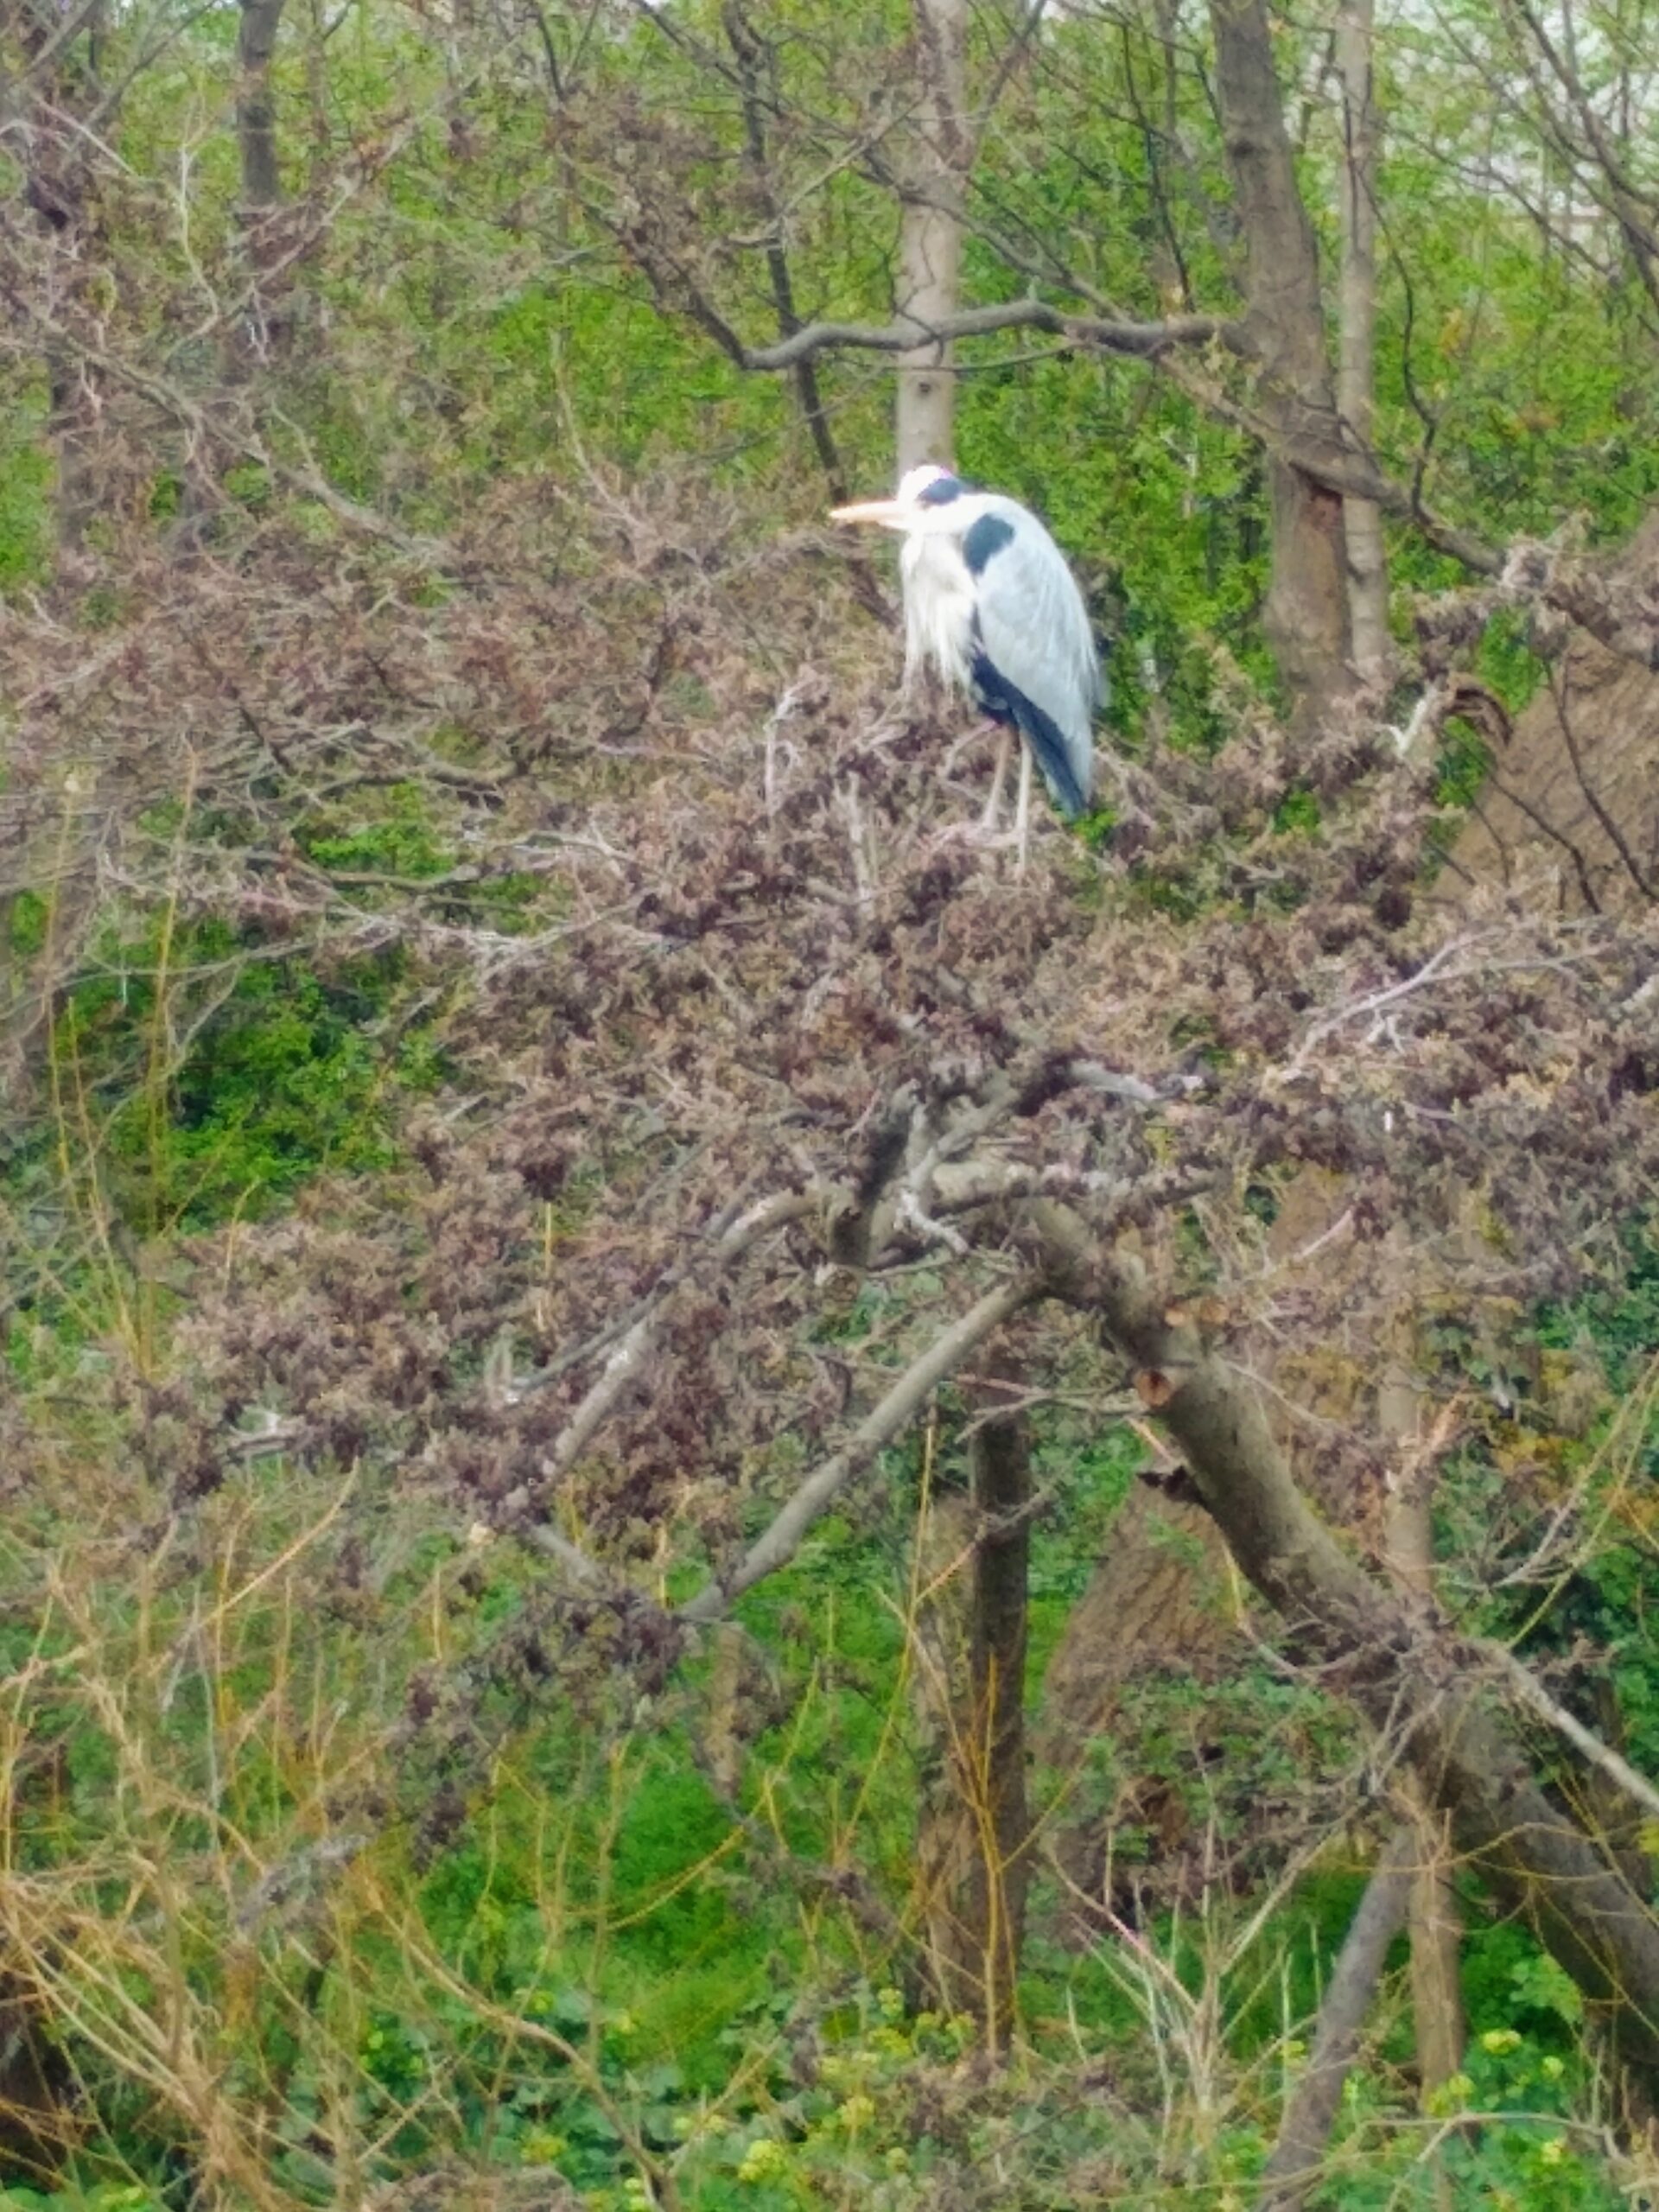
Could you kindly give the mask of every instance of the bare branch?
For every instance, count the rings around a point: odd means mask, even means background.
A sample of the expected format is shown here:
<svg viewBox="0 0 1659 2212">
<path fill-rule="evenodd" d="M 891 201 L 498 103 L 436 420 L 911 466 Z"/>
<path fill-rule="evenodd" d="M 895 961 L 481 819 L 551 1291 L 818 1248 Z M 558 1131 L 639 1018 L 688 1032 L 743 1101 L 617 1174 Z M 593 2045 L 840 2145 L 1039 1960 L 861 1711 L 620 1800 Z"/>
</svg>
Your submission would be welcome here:
<svg viewBox="0 0 1659 2212">
<path fill-rule="evenodd" d="M 582 1400 L 546 1457 L 543 1471 L 555 1481 L 567 1473 L 640 1372 L 654 1339 L 666 1300 L 660 1300 L 634 1324 L 607 1358 L 600 1376 Z"/>
<path fill-rule="evenodd" d="M 931 324 L 910 317 L 885 325 L 819 321 L 808 324 L 778 343 L 760 348 L 736 345 L 734 357 L 747 369 L 766 372 L 787 370 L 809 355 L 835 349 L 902 353 L 925 344 L 938 344 L 1014 329 L 1039 329 L 1074 343 L 1135 358 L 1154 359 L 1172 347 L 1207 344 L 1214 340 L 1236 344 L 1236 327 L 1228 317 L 1189 315 L 1151 323 L 1071 315 L 1040 301 L 1028 299 L 963 310 Z"/>
<path fill-rule="evenodd" d="M 1650 1818 L 1659 1818 L 1659 1789 L 1561 1705 L 1513 1652 L 1497 1643 L 1481 1643 L 1479 1651 L 1496 1663 L 1517 1701 L 1614 1783 L 1617 1789 Z"/>
<path fill-rule="evenodd" d="M 737 365 L 757 372 L 788 371 L 808 356 L 835 349 L 901 353 L 920 346 L 1022 328 L 1047 332 L 1071 345 L 1155 363 L 1198 404 L 1259 442 L 1268 454 L 1311 481 L 1350 499 L 1367 500 L 1476 574 L 1498 580 L 1514 597 L 1536 599 L 1556 608 L 1618 654 L 1646 667 L 1659 666 L 1659 622 L 1638 611 L 1633 621 L 1610 601 L 1601 578 L 1557 558 L 1548 549 L 1522 541 L 1508 548 L 1495 546 L 1426 505 L 1418 486 L 1389 476 L 1365 454 L 1343 450 L 1340 438 L 1313 435 L 1308 427 L 1265 410 L 1260 391 L 1254 402 L 1236 398 L 1202 370 L 1181 363 L 1179 355 L 1214 343 L 1246 359 L 1252 351 L 1242 324 L 1230 317 L 1192 314 L 1153 322 L 1067 313 L 1043 301 L 1029 299 L 968 309 L 930 325 L 909 318 L 882 325 L 823 321 L 810 323 L 772 346 L 751 347 L 702 301 L 689 309 Z"/>
<path fill-rule="evenodd" d="M 861 1423 L 846 1443 L 804 1480 L 731 1575 L 712 1581 L 678 1609 L 679 1618 L 700 1622 L 718 1618 L 736 1597 L 788 1562 L 813 1524 L 826 1512 L 842 1490 L 917 1417 L 931 1392 L 961 1366 L 976 1347 L 1016 1313 L 1041 1295 L 1045 1287 L 1041 1274 L 1027 1271 L 999 1284 L 941 1334 L 903 1374 Z"/>
<path fill-rule="evenodd" d="M 1414 1828 L 1404 1822 L 1391 1835 L 1379 1857 L 1344 1941 L 1322 2000 L 1308 2064 L 1287 2098 L 1276 2140 L 1263 2171 L 1256 2212 L 1298 2212 L 1319 2177 L 1322 2154 L 1340 2105 L 1343 2087 L 1355 2057 L 1360 2032 L 1390 1944 L 1406 1920 L 1416 1857 Z"/>
</svg>

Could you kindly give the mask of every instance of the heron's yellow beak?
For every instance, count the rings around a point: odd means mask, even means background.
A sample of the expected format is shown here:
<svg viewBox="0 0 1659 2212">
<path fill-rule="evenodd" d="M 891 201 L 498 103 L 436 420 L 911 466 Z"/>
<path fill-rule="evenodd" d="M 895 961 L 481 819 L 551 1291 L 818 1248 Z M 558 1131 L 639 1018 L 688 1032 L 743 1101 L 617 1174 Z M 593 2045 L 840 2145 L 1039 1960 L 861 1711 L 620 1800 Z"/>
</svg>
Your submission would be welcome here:
<svg viewBox="0 0 1659 2212">
<path fill-rule="evenodd" d="M 912 518 L 910 508 L 895 498 L 887 498 L 856 502 L 836 507 L 831 511 L 831 519 L 842 524 L 874 524 L 901 531 L 908 527 Z"/>
</svg>

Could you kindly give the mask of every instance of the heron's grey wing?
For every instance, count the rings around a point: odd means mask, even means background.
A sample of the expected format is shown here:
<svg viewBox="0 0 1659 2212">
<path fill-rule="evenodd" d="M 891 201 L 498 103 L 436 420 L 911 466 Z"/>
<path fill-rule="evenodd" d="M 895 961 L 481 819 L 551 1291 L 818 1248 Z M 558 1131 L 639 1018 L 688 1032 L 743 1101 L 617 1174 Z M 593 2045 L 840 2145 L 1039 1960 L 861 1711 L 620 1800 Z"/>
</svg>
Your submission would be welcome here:
<svg viewBox="0 0 1659 2212">
<path fill-rule="evenodd" d="M 980 646 L 1002 686 L 1031 703 L 1058 735 L 1063 762 L 1045 760 L 1046 731 L 1025 730 L 1052 791 L 1068 813 L 1086 808 L 1092 786 L 1094 715 L 1101 702 L 1101 677 L 1093 638 L 1081 593 L 1058 548 L 1034 517 L 1011 500 L 981 519 L 968 534 L 963 550 L 971 569 L 983 555 L 975 579 Z"/>
</svg>

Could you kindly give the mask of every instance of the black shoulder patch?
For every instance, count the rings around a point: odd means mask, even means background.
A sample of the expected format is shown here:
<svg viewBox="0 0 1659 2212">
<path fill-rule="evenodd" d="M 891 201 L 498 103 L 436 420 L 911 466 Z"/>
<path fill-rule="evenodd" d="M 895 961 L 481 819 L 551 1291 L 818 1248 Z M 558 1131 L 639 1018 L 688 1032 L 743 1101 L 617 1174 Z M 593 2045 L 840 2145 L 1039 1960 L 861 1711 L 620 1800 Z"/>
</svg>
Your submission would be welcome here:
<svg viewBox="0 0 1659 2212">
<path fill-rule="evenodd" d="M 994 515 L 982 515 L 968 530 L 963 539 L 963 555 L 970 573 L 976 576 L 982 574 L 990 560 L 1014 538 L 1014 527 L 1006 520 Z"/>
<path fill-rule="evenodd" d="M 960 479 L 952 475 L 944 475 L 927 484 L 918 495 L 918 504 L 927 506 L 942 505 L 950 503 L 959 497 L 964 488 Z"/>
</svg>

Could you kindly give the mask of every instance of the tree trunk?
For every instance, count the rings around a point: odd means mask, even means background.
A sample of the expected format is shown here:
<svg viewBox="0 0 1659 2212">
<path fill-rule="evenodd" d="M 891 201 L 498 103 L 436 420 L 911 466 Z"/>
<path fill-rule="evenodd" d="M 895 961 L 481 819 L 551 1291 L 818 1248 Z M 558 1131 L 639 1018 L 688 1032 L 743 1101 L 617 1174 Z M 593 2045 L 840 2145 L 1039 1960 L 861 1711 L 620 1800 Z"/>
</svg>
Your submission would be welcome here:
<svg viewBox="0 0 1659 2212">
<path fill-rule="evenodd" d="M 1342 227 L 1338 407 L 1344 435 L 1368 456 L 1374 434 L 1377 124 L 1373 94 L 1374 0 L 1341 0 L 1336 21 L 1335 51 L 1342 90 L 1344 157 L 1339 177 Z M 1386 677 L 1389 658 L 1387 565 L 1381 513 L 1375 502 L 1351 497 L 1343 503 L 1352 658 L 1356 676 L 1367 688 L 1380 688 Z"/>
<path fill-rule="evenodd" d="M 930 1954 L 938 1999 L 946 2010 L 975 2018 L 991 2056 L 1006 2056 L 1012 2031 L 1029 1878 L 1030 1822 L 1027 1800 L 1024 1704 L 1031 1478 L 1029 1435 L 1023 1413 L 1003 1411 L 984 1420 L 970 1439 L 970 1515 L 946 1512 L 940 1519 L 953 1554 L 969 1545 L 965 1622 L 960 1606 L 940 1615 L 936 1597 L 927 1661 L 938 1726 L 946 1746 L 918 1859 L 925 1874 Z"/>
<path fill-rule="evenodd" d="M 245 352 L 257 358 L 282 351 L 289 333 L 290 319 L 279 305 L 281 241 L 277 219 L 281 192 L 271 66 L 285 0 L 240 0 L 238 55 L 238 79 L 236 114 L 241 179 L 240 219 L 245 237 L 253 295 L 245 328 L 239 334 Z"/>
<path fill-rule="evenodd" d="M 709 1633 L 711 1656 L 703 1727 L 703 1749 L 712 1782 L 723 1801 L 735 1801 L 741 1779 L 744 1748 L 740 1719 L 745 1649 L 743 1631 L 733 1622 L 715 1623 Z"/>
<path fill-rule="evenodd" d="M 241 0 L 238 58 L 240 74 L 237 113 L 244 211 L 265 211 L 276 206 L 281 197 L 270 68 L 284 0 Z"/>
<path fill-rule="evenodd" d="M 1211 0 L 1219 101 L 1228 161 L 1245 244 L 1246 339 L 1259 364 L 1258 402 L 1294 448 L 1334 463 L 1342 444 L 1325 340 L 1316 241 L 1300 191 L 1274 67 L 1265 0 Z M 1342 499 L 1286 461 L 1268 461 L 1272 527 L 1271 577 L 1263 620 L 1295 722 L 1316 722 L 1353 690 Z"/>
<path fill-rule="evenodd" d="M 959 302 L 963 183 L 972 156 L 966 117 L 966 0 L 913 0 L 918 85 L 914 145 L 902 209 L 897 309 L 928 325 L 956 313 Z M 899 356 L 895 435 L 899 473 L 929 461 L 953 467 L 955 376 L 947 346 L 927 342 Z"/>
<path fill-rule="evenodd" d="M 984 1982 L 982 2016 L 988 2046 L 995 2056 L 1005 2054 L 1014 2023 L 1015 1987 L 1023 1943 L 1029 1875 L 1030 1824 L 1027 1796 L 1024 1695 L 1027 1634 L 1031 1471 L 1029 1427 L 1022 1412 L 1001 1413 L 981 1426 L 971 1443 L 972 1491 L 977 1521 L 973 1566 L 969 1748 L 977 1801 L 983 1806 L 981 1840 L 970 1868 L 967 1917 L 980 1947 Z"/>
<path fill-rule="evenodd" d="M 81 545 L 99 506 L 97 475 L 90 448 L 96 419 L 95 398 L 79 357 L 70 349 L 52 346 L 48 353 L 48 435 L 54 454 L 54 531 L 60 548 L 70 552 Z"/>
<path fill-rule="evenodd" d="M 1446 1814 L 1429 1802 L 1416 1777 L 1409 1777 L 1405 1790 L 1415 1847 L 1408 1919 L 1411 1941 L 1411 1983 L 1420 2091 L 1425 2101 L 1461 2069 L 1465 2037 L 1460 1978 L 1462 1921 L 1452 1875 L 1452 1857 Z M 1400 1586 L 1427 1605 L 1433 1602 L 1431 1471 L 1421 1459 L 1421 1397 L 1408 1369 L 1398 1362 L 1389 1367 L 1377 1395 L 1378 1425 L 1395 1448 L 1395 1484 L 1389 1501 L 1386 1541 L 1389 1568 Z"/>
<path fill-rule="evenodd" d="M 103 8 L 95 6 L 87 18 L 86 39 L 47 59 L 58 20 L 53 11 L 24 6 L 16 15 L 22 60 L 44 68 L 31 116 L 26 102 L 19 118 L 26 125 L 12 134 L 24 164 L 22 196 L 51 241 L 65 308 L 83 308 L 103 232 L 91 179 L 87 149 L 75 126 L 75 118 L 96 104 Z M 54 519 L 59 546 L 71 551 L 79 546 L 99 502 L 94 449 L 100 398 L 88 366 L 73 343 L 49 338 L 43 350 L 48 397 L 48 432 L 55 463 Z"/>
</svg>

